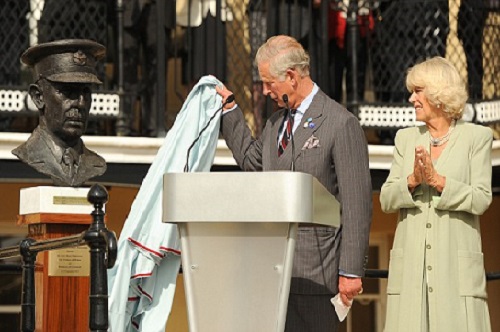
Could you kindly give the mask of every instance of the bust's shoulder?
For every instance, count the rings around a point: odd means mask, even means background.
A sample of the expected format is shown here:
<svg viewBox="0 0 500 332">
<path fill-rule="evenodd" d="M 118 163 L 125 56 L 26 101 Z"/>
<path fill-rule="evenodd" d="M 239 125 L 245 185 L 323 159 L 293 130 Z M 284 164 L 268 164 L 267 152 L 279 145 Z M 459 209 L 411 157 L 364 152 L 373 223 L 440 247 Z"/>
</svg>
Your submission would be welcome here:
<svg viewBox="0 0 500 332">
<path fill-rule="evenodd" d="M 93 151 L 84 146 L 83 147 L 83 153 L 81 157 L 84 165 L 88 165 L 90 167 L 94 167 L 105 168 L 106 166 L 106 162 L 104 158 Z"/>
<path fill-rule="evenodd" d="M 12 150 L 12 153 L 25 163 L 37 163 L 47 159 L 51 159 L 52 154 L 49 149 L 45 142 L 32 134 L 25 142 L 16 148 Z"/>
</svg>

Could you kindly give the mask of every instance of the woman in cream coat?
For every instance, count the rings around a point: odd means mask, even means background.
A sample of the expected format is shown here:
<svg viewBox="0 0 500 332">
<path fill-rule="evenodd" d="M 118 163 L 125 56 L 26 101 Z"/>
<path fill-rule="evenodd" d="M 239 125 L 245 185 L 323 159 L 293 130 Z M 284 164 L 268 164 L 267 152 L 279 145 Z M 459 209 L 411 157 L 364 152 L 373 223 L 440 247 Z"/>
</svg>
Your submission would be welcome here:
<svg viewBox="0 0 500 332">
<path fill-rule="evenodd" d="M 408 73 L 406 86 L 411 93 L 410 102 L 415 106 L 416 121 L 422 121 L 425 125 L 400 130 L 396 135 L 394 157 L 390 173 L 381 190 L 380 199 L 383 212 L 400 212 L 390 259 L 387 310 L 385 332 L 419 332 L 424 331 L 447 332 L 472 331 L 476 332 L 491 331 L 487 302 L 486 283 L 480 233 L 479 217 L 491 204 L 491 157 L 492 133 L 489 128 L 460 121 L 467 96 L 466 88 L 457 71 L 451 63 L 439 56 L 412 67 Z"/>
</svg>

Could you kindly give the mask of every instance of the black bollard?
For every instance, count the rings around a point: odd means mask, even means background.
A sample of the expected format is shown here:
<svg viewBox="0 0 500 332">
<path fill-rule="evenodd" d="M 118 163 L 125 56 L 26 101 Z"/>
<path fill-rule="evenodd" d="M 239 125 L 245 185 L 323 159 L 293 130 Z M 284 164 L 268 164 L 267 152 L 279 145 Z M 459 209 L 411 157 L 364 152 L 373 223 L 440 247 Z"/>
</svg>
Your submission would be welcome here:
<svg viewBox="0 0 500 332">
<path fill-rule="evenodd" d="M 19 248 L 20 254 L 22 258 L 22 289 L 21 312 L 21 332 L 28 332 L 35 331 L 35 311 L 36 307 L 35 300 L 35 263 L 37 254 L 36 251 L 31 251 L 31 245 L 36 241 L 32 239 L 28 238 L 21 241 Z"/>
<path fill-rule="evenodd" d="M 107 268 L 112 267 L 116 258 L 116 238 L 113 232 L 108 231 L 104 222 L 104 214 L 103 207 L 108 199 L 108 194 L 105 188 L 100 185 L 96 184 L 91 187 L 87 196 L 88 201 L 93 204 L 95 209 L 91 214 L 93 218 L 93 222 L 88 230 L 84 233 L 84 240 L 90 248 L 91 269 L 90 271 L 89 322 L 89 330 L 95 332 L 106 332 L 108 329 L 108 300 L 107 277 Z"/>
</svg>

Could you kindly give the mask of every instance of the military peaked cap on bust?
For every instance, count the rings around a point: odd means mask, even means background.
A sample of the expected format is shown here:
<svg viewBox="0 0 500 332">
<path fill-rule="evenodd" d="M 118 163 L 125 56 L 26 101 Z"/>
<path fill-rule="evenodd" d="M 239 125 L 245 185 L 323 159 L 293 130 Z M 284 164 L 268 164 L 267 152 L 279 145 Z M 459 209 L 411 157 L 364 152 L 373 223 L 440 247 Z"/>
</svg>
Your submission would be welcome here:
<svg viewBox="0 0 500 332">
<path fill-rule="evenodd" d="M 104 46 L 94 41 L 83 39 L 67 39 L 39 44 L 29 48 L 21 55 L 21 62 L 33 68 L 34 81 L 43 78 L 53 82 L 72 83 L 92 83 L 101 84 L 102 82 L 98 79 L 95 68 L 98 60 L 104 57 L 106 50 Z"/>
</svg>

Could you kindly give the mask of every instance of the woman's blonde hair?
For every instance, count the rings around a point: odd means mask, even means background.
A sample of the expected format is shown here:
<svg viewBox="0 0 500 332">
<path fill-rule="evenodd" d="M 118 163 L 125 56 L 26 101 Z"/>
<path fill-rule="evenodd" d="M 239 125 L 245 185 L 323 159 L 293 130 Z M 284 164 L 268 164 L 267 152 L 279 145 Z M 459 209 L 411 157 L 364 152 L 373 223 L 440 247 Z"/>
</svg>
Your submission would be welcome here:
<svg viewBox="0 0 500 332">
<path fill-rule="evenodd" d="M 441 106 L 443 111 L 448 114 L 451 119 L 461 119 L 464 107 L 468 97 L 466 86 L 455 66 L 449 61 L 441 57 L 434 57 L 416 65 L 409 69 L 406 80 L 406 86 L 408 91 L 412 92 L 419 88 L 423 89 L 426 97 L 429 102 L 436 106 Z"/>
<path fill-rule="evenodd" d="M 270 38 L 258 49 L 255 60 L 257 65 L 264 63 L 269 63 L 269 70 L 271 75 L 282 81 L 285 79 L 285 74 L 288 69 L 293 69 L 297 71 L 301 77 L 308 76 L 309 72 L 310 60 L 309 56 L 300 43 L 292 37 L 284 35 L 278 35 Z"/>
</svg>

